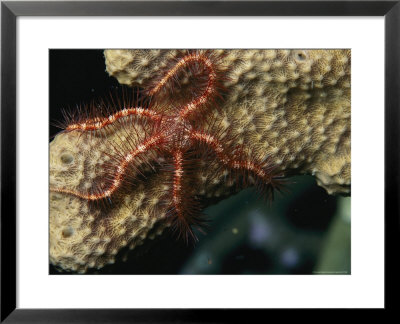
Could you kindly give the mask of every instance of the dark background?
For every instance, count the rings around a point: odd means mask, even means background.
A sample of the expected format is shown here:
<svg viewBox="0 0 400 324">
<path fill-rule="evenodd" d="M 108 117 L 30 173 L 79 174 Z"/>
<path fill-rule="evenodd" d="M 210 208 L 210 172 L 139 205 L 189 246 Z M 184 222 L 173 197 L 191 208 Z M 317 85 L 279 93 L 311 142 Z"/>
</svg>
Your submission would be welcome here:
<svg viewBox="0 0 400 324">
<path fill-rule="evenodd" d="M 115 78 L 109 77 L 105 69 L 105 62 L 102 50 L 50 50 L 49 56 L 50 66 L 50 122 L 59 122 L 63 120 L 61 109 L 73 109 L 74 106 L 81 103 L 87 103 L 94 99 L 99 98 L 106 95 L 120 84 Z M 50 136 L 54 136 L 60 129 L 50 123 Z"/>
<path fill-rule="evenodd" d="M 349 213 L 350 198 L 328 196 L 323 188 L 318 187 L 311 176 L 292 177 L 288 193 L 282 196 L 278 196 L 272 204 L 268 204 L 261 200 L 253 190 L 249 189 L 204 210 L 212 221 L 210 228 L 205 236 L 200 234 L 200 241 L 195 245 L 187 245 L 177 240 L 167 231 L 159 238 L 131 251 L 121 251 L 117 262 L 100 270 L 92 270 L 88 273 L 109 274 L 304 274 L 331 272 L 350 273 L 350 218 L 346 221 L 343 215 Z M 103 50 L 50 50 L 50 127 L 49 131 L 50 139 L 61 130 L 51 124 L 63 121 L 61 109 L 72 109 L 78 104 L 88 103 L 90 100 L 106 96 L 120 87 L 116 79 L 109 77 L 105 69 Z M 64 273 L 50 265 L 50 274 Z M 126 261 L 122 261 L 123 256 L 127 256 Z"/>
</svg>

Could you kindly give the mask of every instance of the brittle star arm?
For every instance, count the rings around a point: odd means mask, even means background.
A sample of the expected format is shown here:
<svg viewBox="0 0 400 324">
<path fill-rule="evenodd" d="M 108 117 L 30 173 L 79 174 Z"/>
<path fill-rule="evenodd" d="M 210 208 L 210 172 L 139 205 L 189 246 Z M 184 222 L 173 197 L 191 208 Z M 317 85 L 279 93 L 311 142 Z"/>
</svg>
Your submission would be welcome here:
<svg viewBox="0 0 400 324">
<path fill-rule="evenodd" d="M 208 56 L 203 53 L 196 52 L 187 55 L 180 59 L 173 68 L 169 70 L 163 78 L 149 91 L 149 95 L 153 96 L 160 92 L 161 89 L 164 88 L 168 81 L 172 79 L 178 73 L 180 69 L 186 68 L 190 66 L 190 64 L 199 63 L 203 65 L 207 71 L 207 84 L 203 92 L 181 108 L 179 114 L 182 119 L 186 119 L 189 114 L 191 114 L 196 111 L 199 107 L 207 102 L 208 98 L 216 92 L 215 89 L 217 77 L 217 74 L 213 63 Z"/>
<path fill-rule="evenodd" d="M 172 205 L 175 217 L 173 221 L 174 228 L 178 233 L 179 237 L 182 237 L 187 243 L 191 237 L 196 241 L 197 237 L 193 230 L 192 226 L 195 226 L 202 233 L 202 226 L 204 226 L 204 222 L 201 216 L 198 203 L 195 200 L 190 189 L 190 188 L 184 186 L 183 179 L 188 177 L 185 161 L 184 153 L 180 148 L 172 152 L 174 170 L 173 174 L 172 191 Z"/>
<path fill-rule="evenodd" d="M 75 130 L 84 132 L 87 131 L 93 131 L 100 130 L 114 123 L 122 118 L 130 116 L 136 116 L 148 119 L 154 121 L 159 121 L 159 117 L 156 112 L 151 110 L 140 107 L 134 107 L 130 108 L 126 108 L 111 115 L 107 117 L 99 117 L 88 119 L 83 122 L 77 123 L 72 123 L 66 127 L 66 131 L 73 131 Z"/>
<path fill-rule="evenodd" d="M 193 131 L 189 134 L 191 139 L 205 144 L 211 148 L 215 153 L 218 159 L 224 165 L 232 169 L 242 171 L 248 171 L 252 173 L 259 178 L 266 184 L 271 184 L 273 179 L 272 174 L 267 172 L 265 168 L 258 164 L 249 160 L 241 158 L 233 158 L 228 154 L 219 140 L 212 135 L 199 131 Z"/>
<path fill-rule="evenodd" d="M 68 194 L 87 200 L 92 201 L 100 200 L 105 198 L 109 198 L 121 185 L 123 181 L 124 176 L 129 165 L 134 159 L 147 152 L 156 149 L 165 142 L 164 136 L 160 135 L 154 135 L 146 140 L 141 144 L 139 145 L 133 150 L 124 155 L 116 169 L 112 179 L 108 187 L 100 190 L 99 192 L 93 193 L 83 193 L 76 190 L 67 189 L 63 188 L 50 188 L 50 192 L 56 192 Z"/>
<path fill-rule="evenodd" d="M 182 210 L 182 179 L 184 171 L 183 168 L 183 154 L 181 150 L 176 150 L 173 154 L 174 167 L 173 184 L 173 189 L 172 198 L 174 207 L 179 218 L 183 217 Z"/>
</svg>

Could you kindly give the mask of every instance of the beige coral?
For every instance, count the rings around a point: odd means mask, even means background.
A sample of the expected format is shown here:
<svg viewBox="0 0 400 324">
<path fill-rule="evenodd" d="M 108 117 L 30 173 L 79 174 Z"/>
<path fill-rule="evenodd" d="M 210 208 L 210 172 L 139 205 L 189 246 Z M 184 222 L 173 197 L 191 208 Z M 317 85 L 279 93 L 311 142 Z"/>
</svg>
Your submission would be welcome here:
<svg viewBox="0 0 400 324">
<path fill-rule="evenodd" d="M 296 173 L 310 173 L 316 176 L 318 183 L 330 193 L 350 193 L 350 128 L 351 108 L 350 104 L 351 64 L 350 50 L 218 50 L 224 57 L 222 64 L 228 72 L 227 76 L 228 80 L 224 82 L 228 94 L 222 110 L 227 114 L 216 118 L 230 119 L 233 115 L 234 132 L 238 133 L 242 132 L 241 141 L 249 143 L 251 149 L 273 157 L 275 163 L 280 165 L 283 170 L 291 169 Z M 105 50 L 107 70 L 110 75 L 116 77 L 121 84 L 146 86 L 159 69 L 167 66 L 168 62 L 182 55 L 183 50 Z"/>
<path fill-rule="evenodd" d="M 274 165 L 288 175 L 309 173 L 315 175 L 318 184 L 325 188 L 328 193 L 350 194 L 350 117 L 350 50 L 217 50 L 218 55 L 222 56 L 221 69 L 226 69 L 226 80 L 222 83 L 226 89 L 223 105 L 210 113 L 207 119 L 217 120 L 217 124 L 230 129 L 239 144 L 244 144 L 250 153 L 269 158 Z M 119 250 L 126 246 L 133 248 L 145 239 L 161 233 L 169 224 L 166 214 L 167 208 L 163 201 L 168 190 L 165 184 L 168 174 L 161 172 L 154 173 L 149 171 L 146 180 L 133 185 L 113 203 L 112 208 L 87 203 L 76 197 L 59 193 L 50 193 L 50 259 L 53 264 L 67 270 L 85 271 L 93 267 L 99 268 L 114 261 Z M 71 132 L 58 135 L 50 146 L 50 186 L 77 189 L 90 187 L 93 182 L 101 181 L 98 165 L 105 162 L 103 136 L 81 134 Z M 171 61 L 184 55 L 185 50 L 105 50 L 107 73 L 117 78 L 121 84 L 147 86 L 159 69 L 166 67 Z M 198 170 L 196 185 L 197 194 L 210 202 L 226 197 L 237 190 L 231 181 L 226 181 L 224 172 L 215 173 L 207 164 Z M 123 140 L 124 134 L 106 133 L 107 141 L 118 143 Z"/>
</svg>

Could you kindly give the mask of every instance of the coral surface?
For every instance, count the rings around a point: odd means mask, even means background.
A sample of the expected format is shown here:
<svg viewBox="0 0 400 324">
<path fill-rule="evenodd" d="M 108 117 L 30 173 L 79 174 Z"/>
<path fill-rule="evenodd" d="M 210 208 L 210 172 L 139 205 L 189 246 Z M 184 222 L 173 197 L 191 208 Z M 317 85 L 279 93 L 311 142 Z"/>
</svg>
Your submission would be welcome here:
<svg viewBox="0 0 400 324">
<path fill-rule="evenodd" d="M 273 168 L 273 173 L 288 176 L 296 174 L 313 174 L 319 184 L 330 193 L 350 194 L 350 50 L 215 50 L 208 56 L 217 70 L 218 85 L 215 90 L 220 96 L 206 103 L 201 115 L 193 121 L 198 129 L 217 134 L 229 134 L 225 151 L 241 146 L 240 156 L 254 157 Z M 122 156 L 145 141 L 153 132 L 151 123 L 143 123 L 136 117 L 120 115 L 119 122 L 123 127 L 107 127 L 98 131 L 94 125 L 101 119 L 93 119 L 86 132 L 71 129 L 56 136 L 50 145 L 50 262 L 63 269 L 84 272 L 89 268 L 100 268 L 115 261 L 115 257 L 121 249 L 127 246 L 132 249 L 147 238 L 153 238 L 172 224 L 170 202 L 175 199 L 170 190 L 176 186 L 177 172 L 171 179 L 171 170 L 163 166 L 164 156 L 154 149 L 145 159 L 133 160 L 119 181 L 129 183 L 109 199 L 88 203 L 88 196 L 98 195 L 101 190 L 115 180 L 108 172 L 116 156 Z M 165 109 L 166 103 L 180 107 L 190 92 L 200 98 L 210 82 L 211 71 L 203 83 L 193 83 L 199 68 L 188 65 L 180 67 L 185 73 L 171 72 L 188 53 L 184 50 L 105 50 L 107 73 L 117 78 L 120 83 L 145 89 L 150 97 L 168 73 L 174 74 L 168 91 L 161 90 L 153 107 L 155 111 Z M 236 177 L 229 177 L 233 162 L 215 163 L 203 153 L 195 159 L 199 161 L 186 186 L 203 208 L 256 181 L 256 172 L 247 165 L 248 178 L 245 184 Z M 88 194 L 79 196 L 76 192 Z"/>
</svg>

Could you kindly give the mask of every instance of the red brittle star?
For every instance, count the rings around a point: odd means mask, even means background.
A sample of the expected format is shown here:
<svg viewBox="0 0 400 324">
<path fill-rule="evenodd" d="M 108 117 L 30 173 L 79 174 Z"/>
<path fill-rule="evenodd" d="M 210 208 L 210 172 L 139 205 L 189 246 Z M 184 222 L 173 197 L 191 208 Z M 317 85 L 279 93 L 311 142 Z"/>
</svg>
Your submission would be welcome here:
<svg viewBox="0 0 400 324">
<path fill-rule="evenodd" d="M 112 198 L 120 189 L 131 171 L 130 166 L 138 160 L 147 162 L 154 157 L 154 153 L 162 155 L 170 163 L 171 179 L 169 198 L 170 214 L 174 221 L 175 226 L 186 239 L 190 236 L 195 237 L 192 229 L 192 225 L 201 225 L 200 208 L 195 197 L 190 197 L 192 191 L 189 187 L 195 185 L 190 181 L 194 171 L 193 165 L 199 157 L 216 160 L 221 167 L 231 170 L 232 175 L 245 179 L 251 177 L 267 194 L 280 185 L 280 176 L 271 165 L 256 158 L 246 155 L 242 146 L 235 143 L 235 137 L 229 135 L 229 130 L 213 131 L 216 127 L 199 126 L 212 107 L 218 106 L 218 99 L 223 91 L 221 83 L 225 75 L 220 67 L 221 58 L 211 51 L 189 51 L 186 55 L 172 62 L 165 72 L 147 86 L 147 94 L 154 102 L 150 108 L 136 107 L 127 107 L 106 116 L 86 118 L 81 118 L 68 124 L 64 130 L 70 132 L 75 131 L 85 133 L 99 132 L 110 127 L 122 127 L 128 117 L 151 124 L 151 131 L 127 150 L 122 150 L 113 156 L 113 163 L 107 172 L 107 180 L 104 185 L 86 192 L 62 188 L 50 188 L 51 191 L 72 195 L 88 201 L 99 201 Z M 182 73 L 193 81 L 188 85 L 189 91 L 183 91 L 183 95 L 174 95 L 182 78 Z"/>
</svg>

